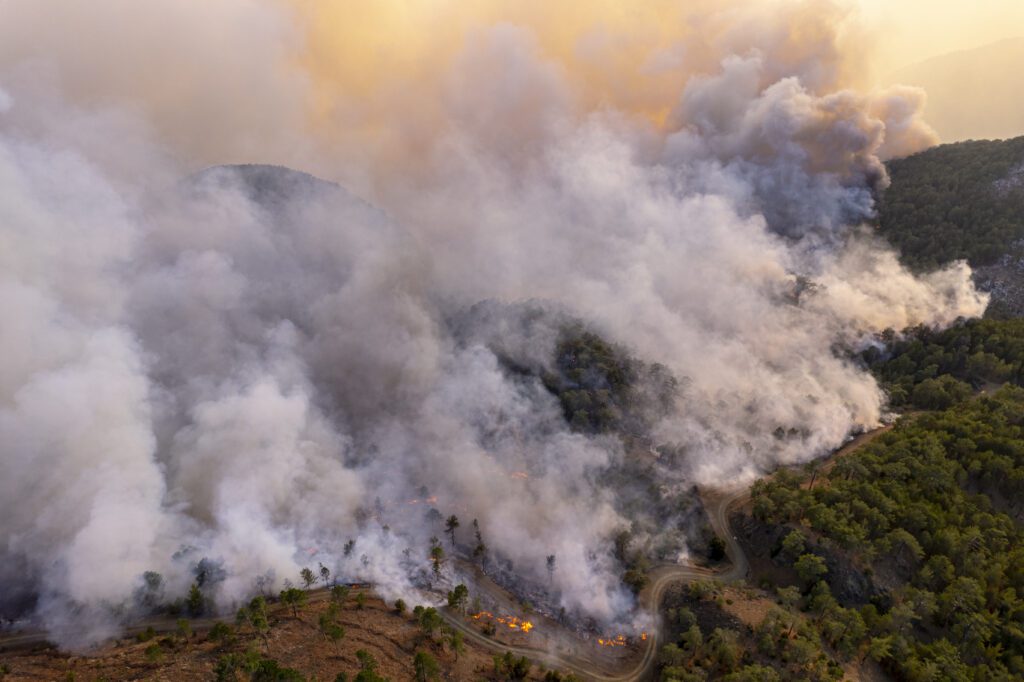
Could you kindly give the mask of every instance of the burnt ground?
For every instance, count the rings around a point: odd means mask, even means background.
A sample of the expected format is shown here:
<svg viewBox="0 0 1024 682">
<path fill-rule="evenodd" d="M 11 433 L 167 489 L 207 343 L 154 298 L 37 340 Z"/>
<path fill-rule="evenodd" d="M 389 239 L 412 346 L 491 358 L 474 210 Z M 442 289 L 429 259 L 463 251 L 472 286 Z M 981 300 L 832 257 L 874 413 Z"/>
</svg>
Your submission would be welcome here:
<svg viewBox="0 0 1024 682">
<path fill-rule="evenodd" d="M 694 614 L 697 624 L 705 634 L 709 634 L 716 628 L 728 629 L 740 632 L 746 631 L 746 627 L 740 619 L 727 611 L 714 599 L 702 599 L 692 596 L 687 585 L 677 585 L 668 590 L 665 596 L 663 604 L 663 611 L 682 608 L 688 609 Z M 666 642 L 677 641 L 683 630 L 678 627 L 677 623 L 667 622 L 665 627 L 666 637 Z"/>
<path fill-rule="evenodd" d="M 778 524 L 766 524 L 744 513 L 736 513 L 729 520 L 750 564 L 750 583 L 761 586 L 770 585 L 774 587 L 802 586 L 796 572 L 781 554 L 782 541 L 794 527 Z M 877 585 L 873 578 L 873 574 L 861 567 L 853 557 L 830 547 L 805 528 L 800 529 L 808 538 L 807 551 L 819 555 L 825 560 L 828 570 L 825 579 L 837 601 L 845 607 L 858 606 L 883 598 L 885 590 Z"/>
<path fill-rule="evenodd" d="M 757 646 L 755 630 L 773 608 L 782 606 L 774 592 L 775 586 L 785 586 L 790 577 L 796 583 L 795 573 L 790 569 L 783 570 L 772 562 L 770 557 L 763 556 L 759 559 L 752 554 L 748 554 L 751 569 L 750 578 L 753 582 L 762 581 L 764 589 L 741 583 L 729 585 L 713 584 L 713 589 L 702 597 L 692 595 L 688 585 L 675 585 L 666 595 L 663 607 L 665 643 L 678 642 L 684 629 L 675 617 L 678 609 L 684 608 L 691 611 L 706 641 L 716 627 L 736 632 L 743 651 L 742 664 L 758 664 L 771 667 L 779 662 L 760 653 Z M 843 680 L 858 682 L 885 682 L 891 679 L 875 661 L 855 656 L 843 665 Z M 738 534 L 745 551 L 751 550 L 750 539 Z M 806 619 L 807 615 L 798 611 L 789 611 L 798 618 Z M 743 516 L 738 514 L 732 518 L 733 524 Z M 826 648 L 834 658 L 835 652 Z M 710 679 L 720 679 L 714 675 Z"/>
<path fill-rule="evenodd" d="M 991 294 L 991 299 L 986 317 L 1024 317 L 1024 256 L 1020 256 L 1020 246 L 1016 244 L 1014 252 L 1003 256 L 996 264 L 975 268 L 973 278 L 978 288 Z"/>
</svg>

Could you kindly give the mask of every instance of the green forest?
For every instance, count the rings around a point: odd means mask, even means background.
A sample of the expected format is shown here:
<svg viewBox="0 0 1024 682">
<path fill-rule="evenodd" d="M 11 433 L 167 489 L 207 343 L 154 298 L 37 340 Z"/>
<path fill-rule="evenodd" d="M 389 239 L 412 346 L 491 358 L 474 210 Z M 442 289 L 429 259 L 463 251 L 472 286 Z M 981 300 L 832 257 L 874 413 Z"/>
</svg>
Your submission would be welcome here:
<svg viewBox="0 0 1024 682">
<path fill-rule="evenodd" d="M 887 164 L 892 183 L 877 199 L 879 233 L 898 249 L 904 262 L 915 269 L 930 270 L 956 259 L 965 259 L 973 266 L 989 265 L 995 262 L 1024 236 L 1024 137 L 1001 141 L 970 141 L 938 146 L 906 158 L 891 161 Z"/>
<path fill-rule="evenodd" d="M 871 655 L 900 680 L 1004 680 L 1024 677 L 1024 552 L 1020 498 L 1024 490 L 1024 389 L 1008 385 L 994 393 L 969 399 L 944 411 L 914 415 L 858 452 L 839 461 L 815 487 L 801 485 L 805 477 L 787 472 L 753 486 L 754 514 L 761 522 L 783 524 L 790 528 L 781 550 L 801 578 L 802 598 L 799 604 L 829 644 L 850 655 Z M 836 550 L 853 557 L 874 584 L 874 597 L 863 603 L 839 604 L 830 594 L 829 560 Z"/>
<path fill-rule="evenodd" d="M 896 408 L 945 409 L 969 396 L 975 391 L 1007 382 L 1024 385 L 1024 318 L 1003 320 L 979 319 L 963 321 L 943 331 L 937 331 L 924 327 L 909 330 L 898 338 L 893 334 L 886 334 L 879 345 L 864 351 L 860 357 L 874 373 L 889 396 L 891 405 Z"/>
</svg>

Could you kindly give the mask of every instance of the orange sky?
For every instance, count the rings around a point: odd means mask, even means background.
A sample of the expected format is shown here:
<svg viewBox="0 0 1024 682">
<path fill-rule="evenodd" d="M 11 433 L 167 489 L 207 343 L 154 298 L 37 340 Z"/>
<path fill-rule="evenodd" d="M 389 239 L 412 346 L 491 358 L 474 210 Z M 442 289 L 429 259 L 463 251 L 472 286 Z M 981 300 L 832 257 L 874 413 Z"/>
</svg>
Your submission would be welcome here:
<svg viewBox="0 0 1024 682">
<path fill-rule="evenodd" d="M 930 57 L 954 51 L 978 47 L 1007 38 L 1024 36 L 1024 0 L 973 0 L 969 2 L 955 2 L 951 0 L 857 0 L 874 41 L 874 60 L 879 77 Z"/>
<path fill-rule="evenodd" d="M 825 64 L 820 83 L 804 83 L 819 93 L 841 87 L 882 87 L 904 82 L 894 72 L 937 55 L 982 46 L 1009 37 L 1024 36 L 1024 0 L 975 0 L 969 4 L 938 0 L 650 0 L 634 3 L 609 0 L 382 0 L 364 3 L 347 0 L 286 0 L 305 19 L 308 49 L 301 64 L 312 76 L 321 112 L 333 111 L 329 125 L 337 128 L 339 110 L 347 128 L 361 127 L 375 137 L 390 135 L 393 126 L 385 112 L 413 90 L 438 87 L 436 78 L 479 28 L 504 23 L 526 26 L 537 36 L 537 50 L 586 86 L 578 90 L 588 108 L 610 102 L 619 108 L 663 119 L 689 74 L 715 69 L 724 45 L 774 44 L 773 60 L 800 66 L 806 75 L 808 63 Z M 987 85 L 971 95 L 973 102 L 999 91 L 999 97 L 976 110 L 963 107 L 955 92 L 965 87 L 961 82 L 946 84 L 942 70 L 928 79 L 915 78 L 913 85 L 932 85 L 928 112 L 944 140 L 1018 135 L 1015 114 L 1018 104 L 994 71 L 1007 69 L 1002 62 L 989 68 L 965 67 L 985 71 Z M 418 125 L 429 127 L 429 98 L 423 96 Z M 831 49 L 830 34 L 837 36 Z"/>
</svg>

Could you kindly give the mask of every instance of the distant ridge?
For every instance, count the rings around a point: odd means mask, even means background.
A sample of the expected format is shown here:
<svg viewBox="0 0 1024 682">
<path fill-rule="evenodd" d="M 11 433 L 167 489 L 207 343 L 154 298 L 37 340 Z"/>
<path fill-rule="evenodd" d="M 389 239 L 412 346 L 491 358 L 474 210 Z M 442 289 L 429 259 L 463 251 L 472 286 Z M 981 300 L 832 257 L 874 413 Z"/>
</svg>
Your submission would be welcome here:
<svg viewBox="0 0 1024 682">
<path fill-rule="evenodd" d="M 885 79 L 885 85 L 900 84 L 919 86 L 925 89 L 928 95 L 926 119 L 946 142 L 969 139 L 1006 139 L 1024 134 L 1024 78 L 1021 73 L 1024 63 L 1024 36 L 1007 39 L 973 49 L 957 51 L 937 56 L 899 70 Z"/>
<path fill-rule="evenodd" d="M 186 184 L 195 187 L 200 187 L 208 183 L 218 186 L 229 185 L 238 185 L 244 188 L 256 203 L 267 206 L 289 201 L 303 196 L 332 194 L 338 192 L 349 194 L 342 186 L 307 173 L 284 166 L 264 164 L 230 164 L 208 167 L 186 178 Z"/>
</svg>

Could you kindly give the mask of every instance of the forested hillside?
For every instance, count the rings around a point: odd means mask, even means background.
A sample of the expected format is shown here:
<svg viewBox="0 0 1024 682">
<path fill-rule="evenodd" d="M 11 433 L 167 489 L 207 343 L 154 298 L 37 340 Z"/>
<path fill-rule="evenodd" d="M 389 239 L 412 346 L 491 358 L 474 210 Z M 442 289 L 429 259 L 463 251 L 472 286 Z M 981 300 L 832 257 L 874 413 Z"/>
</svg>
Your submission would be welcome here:
<svg viewBox="0 0 1024 682">
<path fill-rule="evenodd" d="M 942 412 L 920 415 L 904 422 L 856 454 L 843 459 L 814 486 L 801 485 L 805 477 L 787 473 L 754 485 L 753 514 L 761 522 L 789 527 L 777 551 L 779 559 L 794 569 L 801 592 L 797 605 L 815 625 L 823 640 L 843 658 L 872 657 L 899 680 L 1020 680 L 1024 674 L 1024 550 L 1021 526 L 1021 497 L 1024 492 L 1024 389 L 1007 385 L 995 394 L 975 398 Z M 841 603 L 833 593 L 842 588 L 830 575 L 839 555 L 852 560 L 872 583 L 860 599 L 848 597 Z"/>
<path fill-rule="evenodd" d="M 1024 679 L 1024 387 L 1024 319 L 964 321 L 944 331 L 920 328 L 886 336 L 861 356 L 891 397 L 893 406 L 907 412 L 894 428 L 826 466 L 815 461 L 798 470 L 784 469 L 754 485 L 749 509 L 731 522 L 751 558 L 747 587 L 696 584 L 670 600 L 668 625 L 672 641 L 660 654 L 662 680 L 838 680 L 883 675 L 899 681 Z"/>
<path fill-rule="evenodd" d="M 972 266 L 993 265 L 1024 236 L 1024 136 L 1004 141 L 971 141 L 939 146 L 906 158 L 888 162 L 891 184 L 878 199 L 878 226 L 880 233 L 898 249 L 904 262 L 917 269 L 929 270 L 956 259 L 967 259 Z"/>
</svg>

